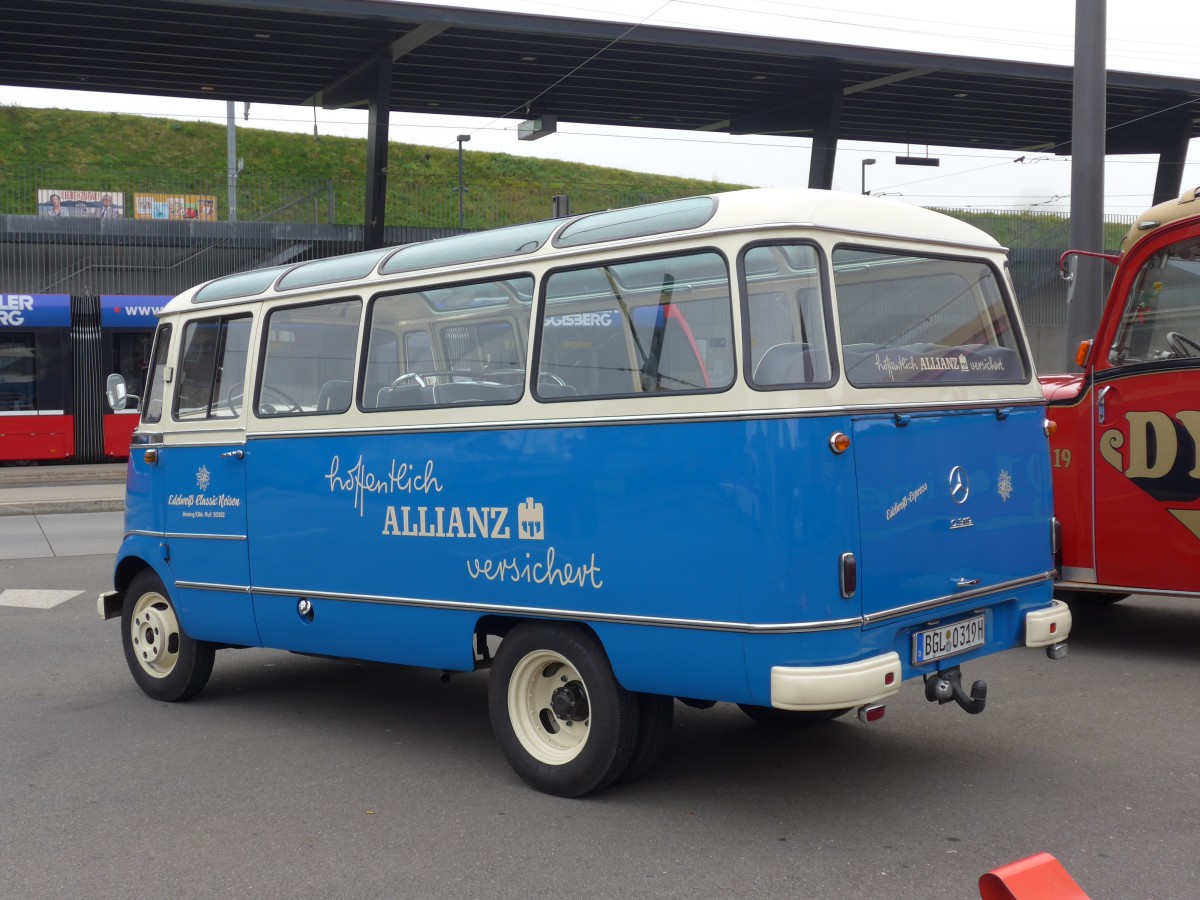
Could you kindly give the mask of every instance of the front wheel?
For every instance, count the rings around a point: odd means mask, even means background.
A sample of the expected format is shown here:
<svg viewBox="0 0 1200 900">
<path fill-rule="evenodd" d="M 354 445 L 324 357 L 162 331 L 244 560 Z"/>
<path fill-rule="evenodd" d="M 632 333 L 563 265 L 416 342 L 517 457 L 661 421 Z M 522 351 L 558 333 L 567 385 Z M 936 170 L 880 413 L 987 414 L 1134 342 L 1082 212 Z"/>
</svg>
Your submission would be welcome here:
<svg viewBox="0 0 1200 900">
<path fill-rule="evenodd" d="M 158 576 L 151 570 L 144 570 L 133 579 L 126 593 L 121 616 L 122 641 L 127 663 L 135 681 L 146 694 L 156 699 L 171 702 L 190 699 L 200 692 L 209 679 L 215 658 L 215 647 L 212 643 L 194 640 L 184 633 L 179 623 L 173 603 Z"/>
<path fill-rule="evenodd" d="M 539 791 L 565 797 L 577 797 L 603 789 L 627 769 L 636 747 L 639 710 L 636 697 L 618 684 L 602 647 L 591 633 L 575 626 L 529 623 L 514 628 L 500 644 L 493 663 L 489 683 L 489 711 L 494 732 L 507 761 L 522 779 Z"/>
</svg>

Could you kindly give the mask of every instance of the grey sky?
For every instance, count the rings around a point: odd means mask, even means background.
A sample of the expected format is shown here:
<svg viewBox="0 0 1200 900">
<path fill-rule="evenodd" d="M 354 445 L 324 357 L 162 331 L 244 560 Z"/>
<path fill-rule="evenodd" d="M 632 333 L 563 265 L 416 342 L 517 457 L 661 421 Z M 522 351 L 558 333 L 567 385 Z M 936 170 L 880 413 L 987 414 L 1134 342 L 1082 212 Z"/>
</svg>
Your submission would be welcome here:
<svg viewBox="0 0 1200 900">
<path fill-rule="evenodd" d="M 1073 58 L 1074 3 L 1069 0 L 1011 0 L 1003 4 L 916 0 L 901 5 L 885 0 L 844 0 L 836 6 L 785 0 L 440 0 L 443 4 L 555 16 L 571 16 L 668 27 L 706 28 L 842 43 L 1070 65 Z M 803 139 L 705 134 L 647 129 L 613 129 L 561 121 L 557 133 L 536 142 L 517 142 L 515 120 L 478 120 L 392 113 L 390 140 L 440 147 L 454 147 L 457 133 L 472 133 L 469 149 L 548 157 L 621 168 L 764 186 L 806 186 L 809 142 Z M 866 170 L 867 189 L 926 206 L 1069 210 L 1070 160 L 1042 154 L 1014 162 L 1022 154 L 933 147 L 927 151 L 943 160 L 937 170 L 896 167 L 893 156 L 926 154 L 926 147 L 840 142 L 834 189 L 859 192 L 865 157 L 878 160 Z M 1200 55 L 1188 37 L 1194 17 L 1180 0 L 1108 0 L 1108 68 L 1200 79 Z M 127 112 L 224 123 L 226 103 L 0 87 L 0 104 Z M 1106 207 L 1109 212 L 1133 213 L 1149 205 L 1157 161 L 1155 156 L 1110 157 L 1106 167 Z M 238 127 L 274 128 L 313 133 L 313 110 L 305 107 L 252 106 L 248 122 L 238 104 Z M 361 138 L 367 136 L 365 111 L 316 111 L 319 132 Z M 1193 141 L 1183 180 L 1185 186 L 1200 184 L 1200 141 Z"/>
</svg>

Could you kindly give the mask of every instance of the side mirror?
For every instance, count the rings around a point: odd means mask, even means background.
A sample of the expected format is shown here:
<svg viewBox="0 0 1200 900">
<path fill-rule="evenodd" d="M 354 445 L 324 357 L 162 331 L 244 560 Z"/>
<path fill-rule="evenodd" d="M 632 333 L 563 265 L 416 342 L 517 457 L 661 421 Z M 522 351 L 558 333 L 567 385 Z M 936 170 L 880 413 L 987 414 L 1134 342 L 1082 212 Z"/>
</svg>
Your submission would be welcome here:
<svg viewBox="0 0 1200 900">
<path fill-rule="evenodd" d="M 106 398 L 110 407 L 114 411 L 120 411 L 125 409 L 128 396 L 124 377 L 117 373 L 108 375 L 106 386 Z"/>
</svg>

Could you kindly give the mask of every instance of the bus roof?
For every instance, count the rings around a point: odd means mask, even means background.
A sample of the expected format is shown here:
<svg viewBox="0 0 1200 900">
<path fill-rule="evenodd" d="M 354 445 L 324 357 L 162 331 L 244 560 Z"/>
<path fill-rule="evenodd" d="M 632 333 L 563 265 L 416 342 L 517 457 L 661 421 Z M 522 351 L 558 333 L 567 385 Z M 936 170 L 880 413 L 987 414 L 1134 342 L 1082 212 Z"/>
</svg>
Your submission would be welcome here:
<svg viewBox="0 0 1200 900">
<path fill-rule="evenodd" d="M 826 190 L 761 188 L 706 195 L 518 225 L 406 245 L 314 260 L 223 276 L 179 295 L 163 312 L 173 312 L 199 304 L 241 300 L 269 294 L 360 280 L 376 272 L 383 277 L 506 259 L 521 259 L 597 247 L 619 240 L 686 235 L 765 226 L 795 226 L 837 231 L 851 235 L 887 237 L 996 251 L 1003 249 L 993 238 L 975 227 L 939 212 L 888 200 Z"/>
<path fill-rule="evenodd" d="M 1120 248 L 1120 254 L 1124 255 L 1140 240 L 1160 226 L 1190 216 L 1200 214 L 1200 187 L 1187 190 L 1178 198 L 1155 205 L 1141 214 L 1123 239 Z"/>
</svg>

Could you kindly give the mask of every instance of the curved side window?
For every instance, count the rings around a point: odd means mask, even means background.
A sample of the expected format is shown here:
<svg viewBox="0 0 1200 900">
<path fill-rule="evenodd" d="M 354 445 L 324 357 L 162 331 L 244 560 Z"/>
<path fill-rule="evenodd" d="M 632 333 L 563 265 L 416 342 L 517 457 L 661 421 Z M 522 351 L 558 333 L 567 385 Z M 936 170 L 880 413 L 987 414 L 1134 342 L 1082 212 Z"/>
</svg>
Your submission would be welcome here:
<svg viewBox="0 0 1200 900">
<path fill-rule="evenodd" d="M 157 423 L 161 420 L 172 331 L 172 325 L 164 324 L 158 330 L 155 340 L 152 356 L 151 369 L 148 380 L 148 386 L 142 409 L 142 422 L 149 424 Z"/>
<path fill-rule="evenodd" d="M 260 418 L 346 412 L 350 407 L 353 394 L 354 364 L 362 302 L 355 298 L 272 310 L 267 320 L 264 356 L 255 412 Z"/>
<path fill-rule="evenodd" d="M 826 292 L 823 288 L 822 260 L 817 248 L 808 244 L 776 242 L 749 247 L 741 257 L 741 274 L 746 305 L 746 347 L 747 380 L 755 389 L 772 390 L 818 387 L 832 385 L 837 368 L 830 354 L 831 331 Z"/>
<path fill-rule="evenodd" d="M 174 418 L 179 421 L 239 418 L 242 413 L 245 391 L 245 376 L 252 319 L 248 314 L 191 321 L 184 327 L 178 384 L 174 406 Z"/>
<path fill-rule="evenodd" d="M 420 290 L 381 295 L 371 304 L 365 367 L 360 400 L 363 410 L 391 410 L 464 405 L 490 405 L 516 403 L 524 394 L 525 364 L 533 280 L 529 275 L 504 279 L 433 286 Z"/>
<path fill-rule="evenodd" d="M 538 374 L 534 390 L 539 400 L 565 400 L 580 397 L 614 397 L 664 393 L 725 391 L 732 383 L 735 375 L 730 284 L 727 262 L 718 252 L 702 252 L 670 257 L 634 260 L 555 272 L 548 277 L 538 356 Z"/>
</svg>

